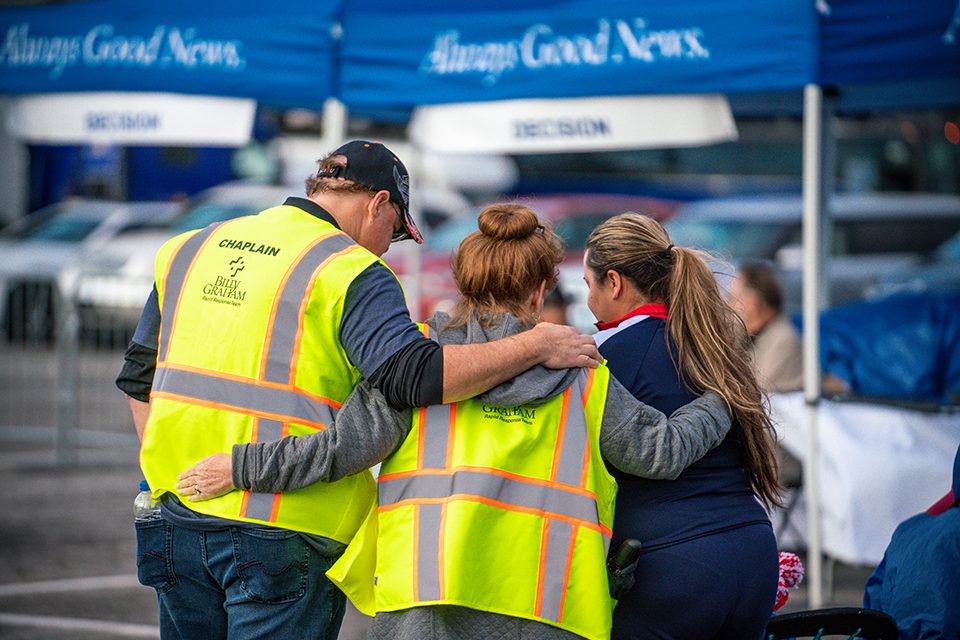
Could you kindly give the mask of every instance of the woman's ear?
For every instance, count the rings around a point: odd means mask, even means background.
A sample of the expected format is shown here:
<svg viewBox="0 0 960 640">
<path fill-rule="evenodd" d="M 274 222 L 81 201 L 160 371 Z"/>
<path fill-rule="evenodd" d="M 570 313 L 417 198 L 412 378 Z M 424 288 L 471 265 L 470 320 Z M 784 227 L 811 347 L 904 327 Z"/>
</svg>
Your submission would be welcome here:
<svg viewBox="0 0 960 640">
<path fill-rule="evenodd" d="M 545 297 L 546 280 L 543 280 L 537 288 L 531 294 L 529 301 L 530 308 L 534 315 L 539 317 L 543 309 Z"/>
<path fill-rule="evenodd" d="M 607 276 L 605 286 L 609 287 L 611 292 L 612 298 L 616 300 L 624 293 L 624 285 L 623 276 L 618 272 L 612 269 L 607 271 L 606 276 Z"/>
</svg>

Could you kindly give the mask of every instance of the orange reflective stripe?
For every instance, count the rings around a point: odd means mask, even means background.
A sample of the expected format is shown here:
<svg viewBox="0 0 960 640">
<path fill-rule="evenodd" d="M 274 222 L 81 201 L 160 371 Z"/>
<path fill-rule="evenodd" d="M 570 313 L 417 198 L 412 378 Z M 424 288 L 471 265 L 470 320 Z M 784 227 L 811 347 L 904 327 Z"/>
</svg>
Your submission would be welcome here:
<svg viewBox="0 0 960 640">
<path fill-rule="evenodd" d="M 276 522 L 278 512 L 282 495 L 281 493 L 275 493 L 273 497 L 273 502 L 271 508 L 269 519 L 268 518 L 269 522 Z"/>
<path fill-rule="evenodd" d="M 563 394 L 561 413 L 558 426 L 557 437 L 554 448 L 554 453 L 550 479 L 555 481 L 559 470 L 560 461 L 563 450 L 563 441 L 566 424 L 571 389 L 569 387 Z"/>
</svg>

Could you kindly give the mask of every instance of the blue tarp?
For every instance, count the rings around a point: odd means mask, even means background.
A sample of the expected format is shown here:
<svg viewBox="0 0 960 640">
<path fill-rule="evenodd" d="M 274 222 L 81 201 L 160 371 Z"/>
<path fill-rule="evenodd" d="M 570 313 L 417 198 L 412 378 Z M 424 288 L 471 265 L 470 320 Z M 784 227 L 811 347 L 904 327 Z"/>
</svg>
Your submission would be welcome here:
<svg viewBox="0 0 960 640">
<path fill-rule="evenodd" d="M 260 3 L 219 0 L 172 0 L 145 2 L 141 0 L 90 0 L 51 5 L 0 9 L 0 93 L 21 94 L 84 91 L 121 91 L 168 92 L 254 98 L 265 105 L 319 107 L 334 91 L 334 44 L 331 32 L 337 7 L 335 2 L 284 0 L 269 6 Z"/>
<path fill-rule="evenodd" d="M 926 401 L 944 404 L 960 404 L 960 292 L 932 292 L 930 293 L 897 295 L 873 301 L 856 303 L 828 310 L 822 314 L 820 323 L 821 365 L 825 373 L 830 373 L 849 383 L 854 395 L 913 401 Z"/>
</svg>

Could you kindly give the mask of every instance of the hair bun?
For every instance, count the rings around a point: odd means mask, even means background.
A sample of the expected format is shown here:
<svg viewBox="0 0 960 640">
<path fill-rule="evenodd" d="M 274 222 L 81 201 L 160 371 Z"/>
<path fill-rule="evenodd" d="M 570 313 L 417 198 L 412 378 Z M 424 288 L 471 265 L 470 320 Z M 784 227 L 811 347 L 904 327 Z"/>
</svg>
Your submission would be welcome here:
<svg viewBox="0 0 960 640">
<path fill-rule="evenodd" d="M 478 218 L 479 229 L 482 234 L 495 240 L 516 240 L 525 238 L 536 232 L 540 224 L 536 214 L 531 210 L 523 205 L 503 204 L 497 204 L 486 207 L 480 214 Z"/>
</svg>

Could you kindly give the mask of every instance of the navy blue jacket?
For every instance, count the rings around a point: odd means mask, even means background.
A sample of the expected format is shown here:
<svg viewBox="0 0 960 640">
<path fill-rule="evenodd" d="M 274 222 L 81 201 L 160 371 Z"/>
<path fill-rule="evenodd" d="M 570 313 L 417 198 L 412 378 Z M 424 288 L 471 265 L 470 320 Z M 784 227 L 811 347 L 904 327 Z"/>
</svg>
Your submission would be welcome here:
<svg viewBox="0 0 960 640">
<path fill-rule="evenodd" d="M 960 495 L 960 448 L 958 448 L 953 473 L 953 505 L 937 515 L 922 513 L 909 518 L 897 527 L 882 560 L 865 585 L 864 607 L 883 611 L 896 619 L 901 640 L 936 638 L 951 640 L 960 639 L 960 506 L 956 503 Z"/>
<path fill-rule="evenodd" d="M 735 424 L 724 441 L 687 469 L 675 481 L 647 480 L 609 468 L 619 483 L 612 549 L 624 538 L 637 538 L 648 551 L 713 533 L 757 523 L 770 523 L 766 513 L 750 489 L 742 463 L 739 427 Z M 595 337 L 612 373 L 635 397 L 668 415 L 694 398 L 698 395 L 684 386 L 668 351 L 665 339 L 665 321 L 658 318 L 629 319 L 615 328 L 601 331 Z"/>
</svg>

